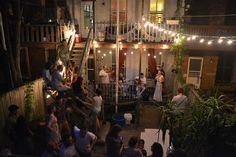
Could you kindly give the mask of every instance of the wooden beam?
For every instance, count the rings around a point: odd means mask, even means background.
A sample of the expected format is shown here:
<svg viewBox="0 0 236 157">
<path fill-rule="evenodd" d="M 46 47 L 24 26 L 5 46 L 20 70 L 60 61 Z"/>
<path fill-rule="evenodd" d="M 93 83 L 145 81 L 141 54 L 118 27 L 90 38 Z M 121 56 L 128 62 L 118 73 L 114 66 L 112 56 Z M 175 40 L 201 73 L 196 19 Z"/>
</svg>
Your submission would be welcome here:
<svg viewBox="0 0 236 157">
<path fill-rule="evenodd" d="M 172 44 L 168 44 L 152 43 L 146 43 L 139 45 L 136 43 L 122 43 L 122 48 L 139 48 L 137 49 L 144 48 L 142 49 L 146 48 L 149 49 L 147 48 L 162 49 L 170 49 L 172 46 Z M 114 43 L 98 42 L 99 49 L 100 48 L 115 48 L 116 44 Z"/>
</svg>

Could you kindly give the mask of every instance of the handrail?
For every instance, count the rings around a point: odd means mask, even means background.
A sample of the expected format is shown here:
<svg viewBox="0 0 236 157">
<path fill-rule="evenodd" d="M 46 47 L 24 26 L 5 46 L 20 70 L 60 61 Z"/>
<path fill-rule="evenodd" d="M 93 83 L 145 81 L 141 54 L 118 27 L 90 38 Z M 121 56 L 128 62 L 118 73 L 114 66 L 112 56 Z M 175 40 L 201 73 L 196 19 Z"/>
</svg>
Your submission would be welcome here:
<svg viewBox="0 0 236 157">
<path fill-rule="evenodd" d="M 71 36 L 70 35 L 70 40 L 68 45 L 69 47 L 69 48 L 70 53 L 72 49 L 74 44 L 75 38 L 75 32 L 74 30 Z"/>
<path fill-rule="evenodd" d="M 82 68 L 85 64 L 88 56 L 89 55 L 89 51 L 91 43 L 91 41 L 90 36 L 93 28 L 91 27 L 87 36 L 87 40 L 85 44 L 85 48 L 83 50 L 82 58 L 80 64 L 78 68 L 78 74 L 81 75 L 82 69 Z"/>
</svg>

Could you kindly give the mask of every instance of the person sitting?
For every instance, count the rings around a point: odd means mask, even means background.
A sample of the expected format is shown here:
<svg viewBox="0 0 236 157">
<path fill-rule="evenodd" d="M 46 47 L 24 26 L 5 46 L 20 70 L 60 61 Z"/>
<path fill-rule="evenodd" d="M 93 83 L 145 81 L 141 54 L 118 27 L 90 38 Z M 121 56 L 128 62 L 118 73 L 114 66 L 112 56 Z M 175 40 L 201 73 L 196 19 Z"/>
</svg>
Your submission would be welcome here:
<svg viewBox="0 0 236 157">
<path fill-rule="evenodd" d="M 138 147 L 141 151 L 144 157 L 148 156 L 147 155 L 147 153 L 145 149 L 144 148 L 145 141 L 143 139 L 139 139 L 138 143 Z"/>
<path fill-rule="evenodd" d="M 121 157 L 143 157 L 143 155 L 140 149 L 137 148 L 139 138 L 138 140 L 138 137 L 133 136 L 129 139 L 128 146 L 128 147 L 123 149 L 121 153 Z"/>
<path fill-rule="evenodd" d="M 52 63 L 51 62 L 47 62 L 44 67 L 43 71 L 42 72 L 42 76 L 46 87 L 47 86 L 51 86 L 51 75 L 50 71 L 52 66 Z"/>
<path fill-rule="evenodd" d="M 76 147 L 79 153 L 80 157 L 91 157 L 92 149 L 97 139 L 96 135 L 91 132 L 89 132 L 86 124 L 85 123 L 81 125 L 80 129 L 76 126 L 74 126 L 73 132 L 76 142 Z"/>
<path fill-rule="evenodd" d="M 151 147 L 152 155 L 148 156 L 151 157 L 163 157 L 163 149 L 161 144 L 157 142 L 154 142 L 152 146 Z"/>
<path fill-rule="evenodd" d="M 61 92 L 70 90 L 70 87 L 65 84 L 65 81 L 60 73 L 63 71 L 63 67 L 62 65 L 58 65 L 57 68 L 57 70 L 53 73 L 52 77 L 52 81 L 51 83 L 53 88 L 58 91 Z"/>
</svg>

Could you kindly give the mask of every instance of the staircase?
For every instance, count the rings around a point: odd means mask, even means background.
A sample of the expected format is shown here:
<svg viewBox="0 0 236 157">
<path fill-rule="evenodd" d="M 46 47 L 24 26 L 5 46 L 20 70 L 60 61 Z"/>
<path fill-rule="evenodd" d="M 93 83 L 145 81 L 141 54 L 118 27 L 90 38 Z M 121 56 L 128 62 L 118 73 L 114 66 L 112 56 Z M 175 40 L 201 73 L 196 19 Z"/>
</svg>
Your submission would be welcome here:
<svg viewBox="0 0 236 157">
<path fill-rule="evenodd" d="M 91 36 L 92 28 L 90 28 L 87 38 L 85 42 L 77 43 L 73 43 L 73 44 L 70 55 L 70 61 L 74 62 L 75 64 L 78 68 L 78 73 L 79 75 L 83 75 L 83 69 L 86 68 L 85 65 L 89 56 L 90 50 L 92 44 L 92 40 L 94 40 L 89 36 Z"/>
</svg>

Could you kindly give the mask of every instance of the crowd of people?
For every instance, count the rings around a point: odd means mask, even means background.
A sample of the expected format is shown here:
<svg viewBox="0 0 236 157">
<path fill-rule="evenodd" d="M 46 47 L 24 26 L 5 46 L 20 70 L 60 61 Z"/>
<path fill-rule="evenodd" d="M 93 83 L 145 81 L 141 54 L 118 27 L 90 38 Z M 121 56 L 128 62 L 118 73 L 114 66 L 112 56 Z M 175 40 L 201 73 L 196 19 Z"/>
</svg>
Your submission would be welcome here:
<svg viewBox="0 0 236 157">
<path fill-rule="evenodd" d="M 59 48 L 60 51 L 58 60 L 62 62 L 62 64 L 58 62 L 52 63 L 46 63 L 42 73 L 46 88 L 50 90 L 57 90 L 56 104 L 46 106 L 47 111 L 45 129 L 45 139 L 46 147 L 41 157 L 52 157 L 56 156 L 65 157 L 74 157 L 78 156 L 83 157 L 91 157 L 94 145 L 99 137 L 97 137 L 97 131 L 100 127 L 99 119 L 103 104 L 102 93 L 107 94 L 99 88 L 96 89 L 96 93 L 93 97 L 89 96 L 83 82 L 83 77 L 79 76 L 77 66 L 72 62 L 68 62 L 68 48 L 64 40 Z M 16 115 L 19 108 L 16 104 L 9 106 L 9 114 L 6 122 L 5 131 L 11 149 L 13 153 L 27 155 L 33 155 L 38 146 L 34 144 L 34 139 L 35 133 L 25 117 L 21 115 L 20 116 Z M 123 146 L 123 138 L 119 135 L 123 128 L 118 125 L 111 126 L 111 128 L 105 139 L 107 151 L 106 150 L 107 157 L 140 157 L 147 156 L 147 152 L 144 148 L 145 141 L 136 137 L 132 137 L 129 139 L 128 146 Z M 76 103 L 76 107 L 80 108 L 87 108 L 90 112 L 89 117 L 92 123 L 89 127 L 89 123 L 86 119 L 82 119 L 83 123 L 76 124 L 71 122 L 67 115 L 67 111 L 70 105 L 70 99 L 73 99 Z M 162 102 L 162 96 L 165 74 L 163 70 L 159 67 L 155 78 L 156 82 L 153 100 L 160 102 Z M 99 72 L 100 83 L 106 88 L 109 88 L 108 84 L 115 80 L 114 71 L 110 68 L 103 66 Z M 135 78 L 135 90 L 136 94 L 139 89 L 141 93 L 145 92 L 147 81 L 144 74 L 140 72 L 140 75 Z M 172 102 L 180 106 L 178 111 L 182 112 L 183 110 L 182 106 L 186 105 L 188 101 L 187 97 L 183 95 L 183 89 L 178 89 L 178 95 L 173 98 Z M 156 142 L 151 146 L 152 155 L 149 157 L 163 157 L 163 151 L 162 146 Z M 121 86 L 125 81 L 123 74 L 120 72 L 119 80 Z M 68 80 L 67 74 L 70 76 Z M 138 84 L 140 85 L 138 90 Z"/>
</svg>

